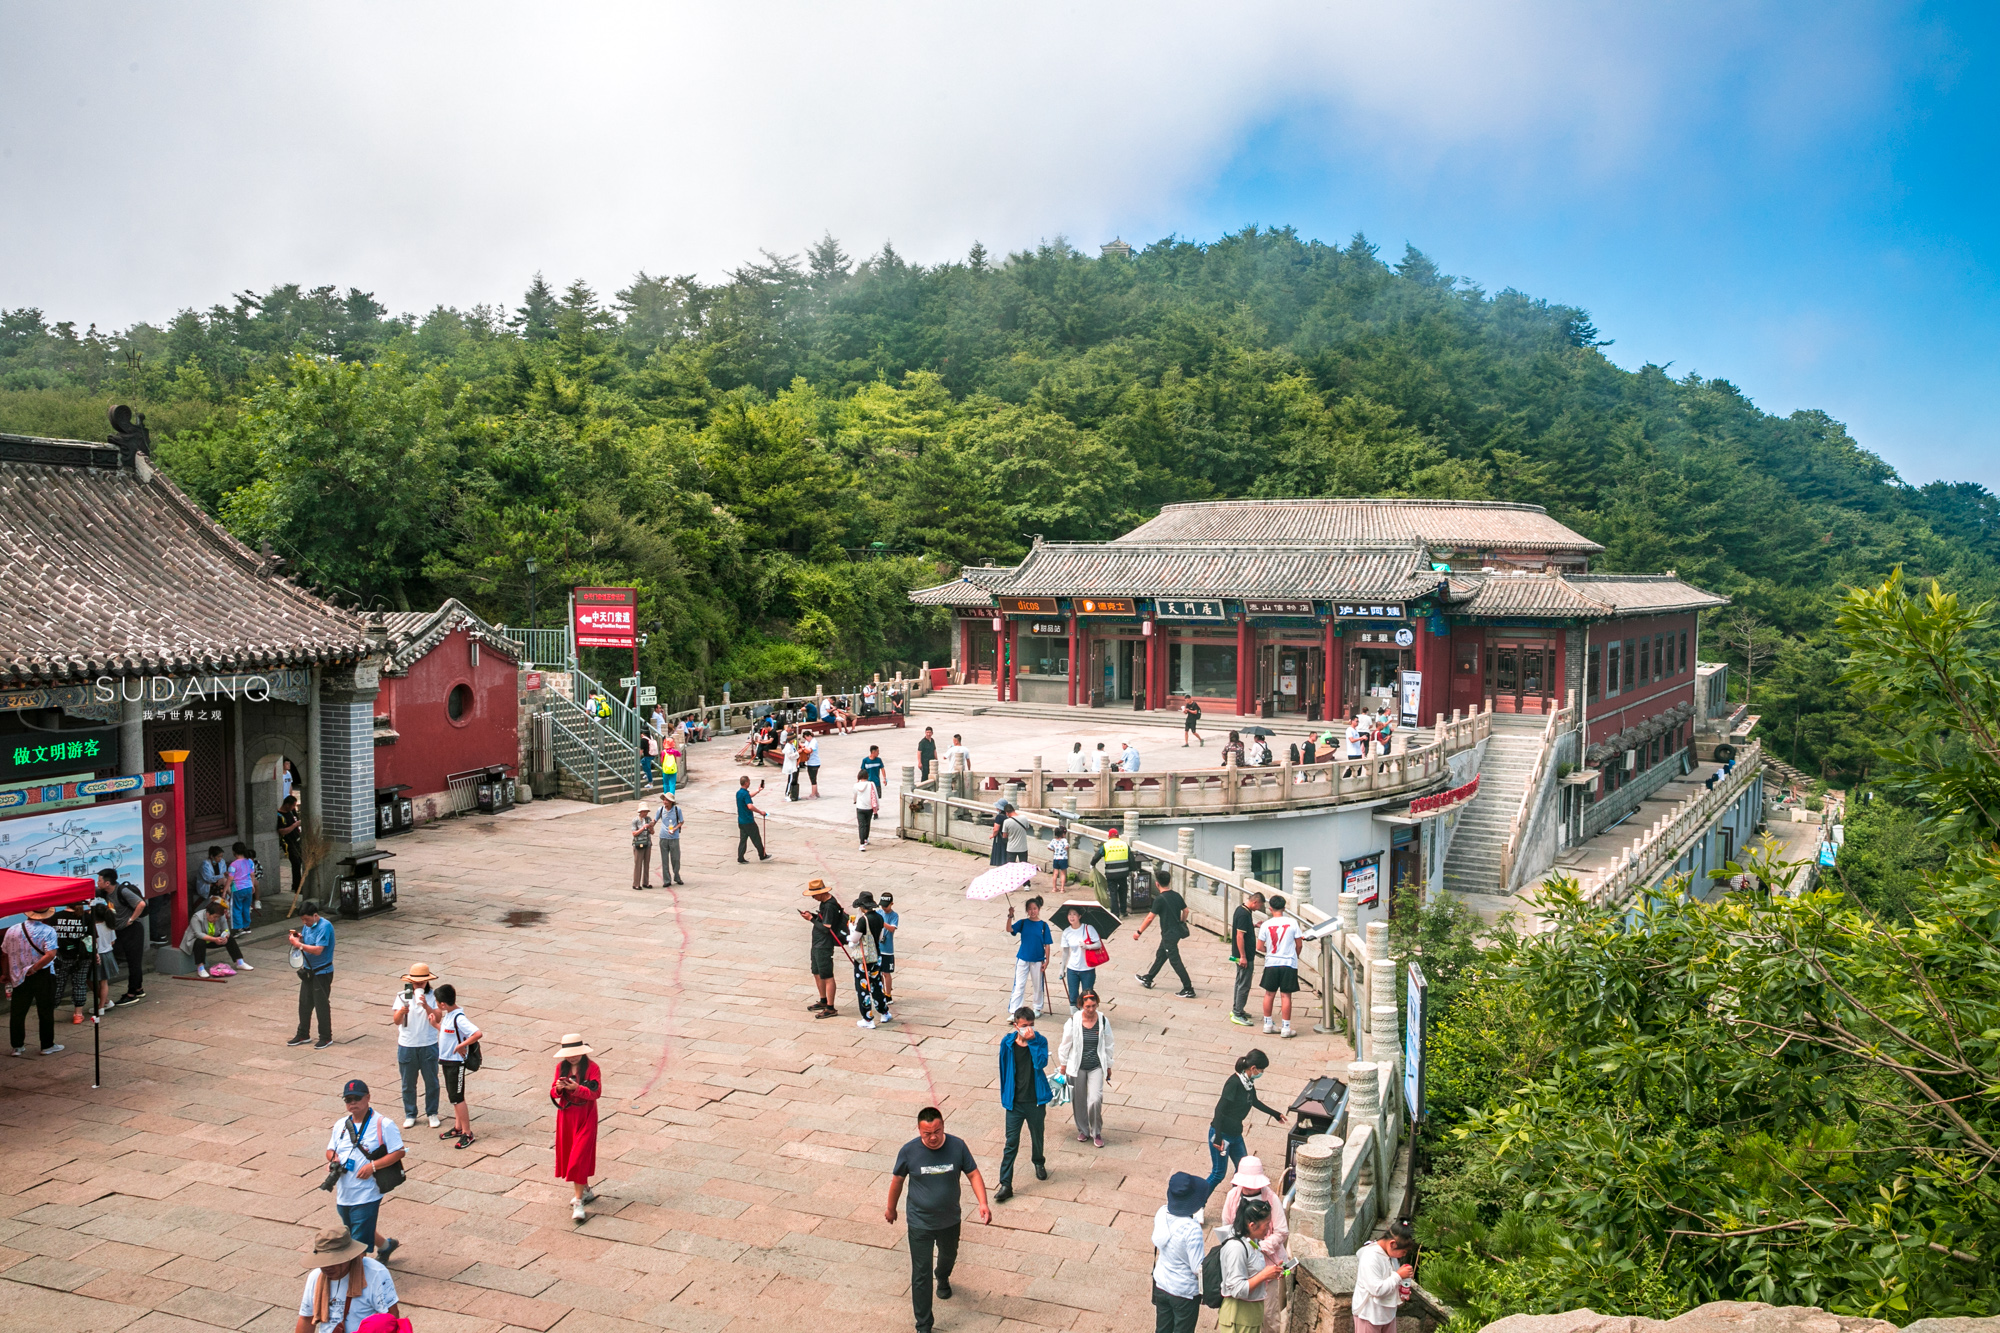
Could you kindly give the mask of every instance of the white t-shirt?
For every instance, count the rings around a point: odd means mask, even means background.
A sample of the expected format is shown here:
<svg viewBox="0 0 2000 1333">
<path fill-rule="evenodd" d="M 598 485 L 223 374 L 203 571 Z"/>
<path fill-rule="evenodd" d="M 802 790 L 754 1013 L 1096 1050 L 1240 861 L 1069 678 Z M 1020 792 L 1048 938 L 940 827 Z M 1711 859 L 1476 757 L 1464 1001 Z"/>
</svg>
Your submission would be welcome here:
<svg viewBox="0 0 2000 1333">
<path fill-rule="evenodd" d="M 326 1148 L 335 1153 L 335 1160 L 349 1165 L 336 1184 L 335 1200 L 338 1205 L 349 1206 L 377 1201 L 383 1196 L 372 1178 L 359 1178 L 352 1170 L 366 1160 L 379 1148 L 391 1152 L 405 1147 L 398 1128 L 384 1116 L 371 1108 L 364 1128 L 357 1129 L 360 1145 L 359 1151 L 347 1128 L 352 1122 L 351 1116 L 343 1115 L 334 1125 Z"/>
<path fill-rule="evenodd" d="M 1074 750 L 1068 758 L 1067 771 L 1073 773 L 1082 773 L 1087 771 L 1088 760 L 1086 755 L 1080 750 Z"/>
<path fill-rule="evenodd" d="M 470 1036 L 478 1031 L 477 1025 L 465 1014 L 462 1008 L 457 1008 L 444 1017 L 437 1032 L 437 1043 L 440 1062 L 464 1062 L 464 1053 L 459 1049 L 461 1037 Z"/>
<path fill-rule="evenodd" d="M 1269 918 L 1258 927 L 1258 938 L 1266 958 L 1266 965 L 1297 968 L 1298 962 L 1299 928 L 1295 920 L 1288 915 Z"/>
<path fill-rule="evenodd" d="M 1091 925 L 1084 925 L 1066 928 L 1061 933 L 1061 944 L 1067 951 L 1066 966 L 1069 971 L 1090 971 L 1090 966 L 1085 959 L 1086 948 L 1101 938 Z"/>
<path fill-rule="evenodd" d="M 805 762 L 808 767 L 820 767 L 820 756 L 819 752 L 820 738 L 815 734 L 808 740 Z"/>
<path fill-rule="evenodd" d="M 1092 753 L 1090 772 L 1095 773 L 1102 773 L 1106 768 L 1108 756 L 1104 750 L 1100 749 Z"/>
<path fill-rule="evenodd" d="M 945 751 L 944 758 L 945 771 L 954 773 L 966 771 L 970 771 L 970 753 L 969 748 L 955 744 Z"/>
<path fill-rule="evenodd" d="M 415 1048 L 436 1046 L 436 1031 L 427 1017 L 427 1009 L 436 1009 L 436 1000 L 434 995 L 418 987 L 408 1001 L 403 1018 L 399 1025 L 398 1047 Z M 406 1005 L 403 993 L 400 989 L 395 992 L 391 1005 L 393 1014 L 395 1007 Z"/>
<path fill-rule="evenodd" d="M 373 1315 L 390 1312 L 399 1302 L 390 1271 L 373 1257 L 361 1256 L 361 1283 L 349 1303 L 348 1295 L 355 1278 L 354 1272 L 334 1280 L 329 1291 L 328 1320 L 313 1326 L 316 1333 L 355 1333 L 362 1321 Z M 315 1269 L 307 1275 L 299 1315 L 310 1319 L 322 1270 Z M 343 1307 L 346 1313 L 345 1323 L 340 1322 Z"/>
</svg>

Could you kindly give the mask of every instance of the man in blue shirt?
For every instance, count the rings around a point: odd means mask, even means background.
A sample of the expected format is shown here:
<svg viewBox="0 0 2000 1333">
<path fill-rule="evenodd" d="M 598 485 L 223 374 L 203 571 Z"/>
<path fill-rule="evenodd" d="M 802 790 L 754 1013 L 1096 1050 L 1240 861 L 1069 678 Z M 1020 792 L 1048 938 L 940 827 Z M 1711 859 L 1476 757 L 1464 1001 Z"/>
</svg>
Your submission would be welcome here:
<svg viewBox="0 0 2000 1333">
<path fill-rule="evenodd" d="M 1028 1006 L 1032 1014 L 1046 1008 L 1046 969 L 1053 938 L 1049 925 L 1038 918 L 1043 900 L 1038 896 L 1026 900 L 1027 919 L 1016 923 L 1010 904 L 1006 926 L 1007 932 L 1018 937 L 1014 983 L 1010 997 L 1010 1013 Z"/>
<path fill-rule="evenodd" d="M 1025 1007 L 1015 1012 L 1013 1030 L 1001 1039 L 999 1050 L 1000 1099 L 1005 1110 L 1005 1144 L 994 1203 L 1004 1202 L 1012 1196 L 1012 1177 L 1023 1123 L 1029 1128 L 1031 1139 L 1031 1159 L 1038 1180 L 1048 1180 L 1044 1151 L 1045 1107 L 1053 1096 L 1045 1071 L 1049 1056 L 1048 1040 L 1034 1030 L 1035 1012 Z"/>
<path fill-rule="evenodd" d="M 749 786 L 750 780 L 746 775 L 739 778 L 739 788 L 735 794 L 739 840 L 737 859 L 739 863 L 747 863 L 744 853 L 747 847 L 754 844 L 760 861 L 771 859 L 765 848 L 757 823 L 757 817 L 764 813 L 754 803 L 754 796 Z"/>
<path fill-rule="evenodd" d="M 37 1011 L 41 1053 L 54 1054 L 66 1049 L 55 1041 L 54 1011 L 57 998 L 54 965 L 58 947 L 57 931 L 46 922 L 57 912 L 53 907 L 33 910 L 4 933 L 5 973 L 11 990 L 10 1019 L 11 1048 L 16 1057 L 25 1053 L 27 1013 L 31 1007 Z"/>
<path fill-rule="evenodd" d="M 879 754 L 879 745 L 870 745 L 867 757 L 860 764 L 861 771 L 875 787 L 879 798 L 883 789 L 883 773 L 885 765 Z"/>
<path fill-rule="evenodd" d="M 308 900 L 301 904 L 301 926 L 289 933 L 289 944 L 304 957 L 298 1001 L 298 1030 L 287 1046 L 303 1045 L 309 1041 L 312 1016 L 317 1013 L 319 1039 L 314 1045 L 317 1050 L 331 1045 L 330 1018 L 330 992 L 333 979 L 335 935 L 332 923 L 322 916 L 317 902 Z"/>
</svg>

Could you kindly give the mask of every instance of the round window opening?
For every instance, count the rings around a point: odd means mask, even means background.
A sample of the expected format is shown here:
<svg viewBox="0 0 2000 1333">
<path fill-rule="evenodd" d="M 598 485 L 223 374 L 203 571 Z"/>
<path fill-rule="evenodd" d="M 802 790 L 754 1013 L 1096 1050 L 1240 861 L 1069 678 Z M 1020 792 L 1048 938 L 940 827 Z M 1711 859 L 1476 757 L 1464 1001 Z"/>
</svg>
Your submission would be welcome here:
<svg viewBox="0 0 2000 1333">
<path fill-rule="evenodd" d="M 447 697 L 447 710 L 449 719 L 454 722 L 462 721 L 473 711 L 474 697 L 470 685 L 460 684 L 452 688 Z"/>
</svg>

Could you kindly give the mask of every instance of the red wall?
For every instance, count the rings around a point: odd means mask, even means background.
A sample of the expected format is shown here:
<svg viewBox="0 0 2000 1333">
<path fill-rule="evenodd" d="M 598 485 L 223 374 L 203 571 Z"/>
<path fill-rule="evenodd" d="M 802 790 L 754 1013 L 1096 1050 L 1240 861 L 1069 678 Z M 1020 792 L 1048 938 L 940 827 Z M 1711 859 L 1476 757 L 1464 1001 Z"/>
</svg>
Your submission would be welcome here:
<svg viewBox="0 0 2000 1333">
<path fill-rule="evenodd" d="M 1698 652 L 1694 616 L 1682 615 L 1636 618 L 1590 625 L 1588 647 L 1597 652 L 1599 664 L 1599 688 L 1596 697 L 1588 700 L 1588 743 L 1596 743 L 1693 697 L 1694 665 Z M 1607 656 L 1611 643 L 1645 636 L 1649 641 L 1654 634 L 1672 633 L 1675 638 L 1677 663 L 1679 635 L 1684 631 L 1690 636 L 1687 670 L 1640 682 L 1608 698 L 1604 689 Z"/>
<path fill-rule="evenodd" d="M 469 632 L 462 628 L 454 631 L 412 665 L 406 676 L 382 676 L 374 710 L 377 717 L 387 714 L 399 740 L 375 747 L 376 786 L 403 784 L 419 795 L 446 790 L 447 775 L 496 764 L 514 768 L 519 761 L 518 722 L 519 701 L 516 663 L 486 642 L 479 645 L 478 666 L 471 664 Z M 472 708 L 457 723 L 450 719 L 446 701 L 451 690 L 462 683 L 473 690 Z"/>
</svg>

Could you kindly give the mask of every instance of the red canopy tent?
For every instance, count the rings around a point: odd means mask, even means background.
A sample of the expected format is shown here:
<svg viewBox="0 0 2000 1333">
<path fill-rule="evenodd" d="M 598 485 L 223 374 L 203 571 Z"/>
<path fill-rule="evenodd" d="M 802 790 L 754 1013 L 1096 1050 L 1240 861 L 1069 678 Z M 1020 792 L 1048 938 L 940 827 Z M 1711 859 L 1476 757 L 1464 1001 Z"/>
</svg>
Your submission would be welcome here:
<svg viewBox="0 0 2000 1333">
<path fill-rule="evenodd" d="M 0 868 L 0 916 L 12 915 L 47 907 L 57 907 L 89 899 L 95 895 L 95 881 L 89 878 L 34 874 Z"/>
</svg>

